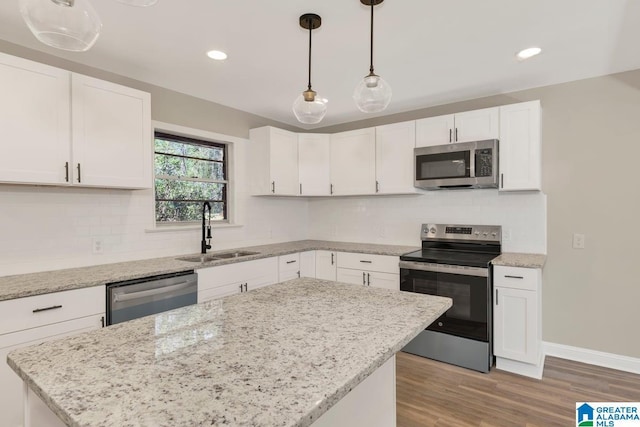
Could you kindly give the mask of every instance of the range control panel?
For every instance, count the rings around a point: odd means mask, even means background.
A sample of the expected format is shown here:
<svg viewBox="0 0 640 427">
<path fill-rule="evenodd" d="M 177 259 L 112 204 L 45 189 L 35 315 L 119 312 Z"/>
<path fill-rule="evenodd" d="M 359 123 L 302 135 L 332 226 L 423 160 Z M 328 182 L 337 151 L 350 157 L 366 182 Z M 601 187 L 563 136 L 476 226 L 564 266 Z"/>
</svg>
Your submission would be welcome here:
<svg viewBox="0 0 640 427">
<path fill-rule="evenodd" d="M 440 239 L 480 241 L 501 242 L 501 226 L 485 225 L 466 225 L 444 224 L 423 224 L 421 230 L 421 240 Z"/>
</svg>

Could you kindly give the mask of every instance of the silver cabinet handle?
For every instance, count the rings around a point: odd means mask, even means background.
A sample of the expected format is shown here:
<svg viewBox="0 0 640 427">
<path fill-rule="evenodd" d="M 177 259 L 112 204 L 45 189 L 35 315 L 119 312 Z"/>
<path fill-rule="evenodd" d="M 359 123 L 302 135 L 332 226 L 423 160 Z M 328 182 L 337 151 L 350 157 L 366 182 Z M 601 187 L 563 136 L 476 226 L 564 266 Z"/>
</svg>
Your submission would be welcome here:
<svg viewBox="0 0 640 427">
<path fill-rule="evenodd" d="M 449 132 L 449 141 L 451 144 L 452 140 L 452 130 L 450 127 Z"/>
<path fill-rule="evenodd" d="M 370 264 L 373 262 L 369 260 L 360 260 L 361 263 L 366 263 Z"/>
<path fill-rule="evenodd" d="M 499 305 L 498 293 L 498 289 L 496 289 L 496 306 Z"/>
<path fill-rule="evenodd" d="M 505 174 L 501 173 L 501 188 L 504 188 L 504 175 Z"/>
<path fill-rule="evenodd" d="M 334 265 L 334 253 L 331 253 L 331 265 Z"/>
<path fill-rule="evenodd" d="M 57 305 L 53 306 L 44 308 L 40 308 L 32 310 L 33 313 L 37 313 L 47 311 L 58 309 L 62 308 L 62 305 Z"/>
<path fill-rule="evenodd" d="M 458 130 L 456 126 L 455 131 L 455 140 L 457 143 L 458 139 Z"/>
<path fill-rule="evenodd" d="M 523 278 L 525 277 L 521 276 L 506 275 L 503 277 L 507 278 L 520 279 L 525 279 Z"/>
<path fill-rule="evenodd" d="M 248 288 L 248 284 L 246 283 L 245 282 L 244 287 L 246 293 L 248 291 L 247 286 Z"/>
<path fill-rule="evenodd" d="M 367 285 L 370 286 L 370 275 L 371 274 L 367 273 Z"/>
<path fill-rule="evenodd" d="M 272 193 L 275 193 L 275 181 L 272 181 Z"/>
<path fill-rule="evenodd" d="M 333 184 L 330 184 L 330 193 L 332 196 L 333 192 Z"/>
<path fill-rule="evenodd" d="M 68 182 L 69 182 L 69 162 L 65 162 L 65 181 Z"/>
<path fill-rule="evenodd" d="M 379 191 L 379 183 L 380 182 L 376 181 L 376 185 L 375 190 L 377 194 Z"/>
<path fill-rule="evenodd" d="M 366 285 L 366 273 L 364 272 L 362 273 L 363 277 L 363 285 Z"/>
<path fill-rule="evenodd" d="M 243 284 L 241 284 L 239 285 L 241 293 L 243 292 Z"/>
<path fill-rule="evenodd" d="M 79 163 L 77 164 L 78 180 L 77 178 L 79 184 L 80 182 L 81 184 L 81 164 Z"/>
<path fill-rule="evenodd" d="M 302 183 L 298 184 L 300 185 L 300 191 L 299 189 L 300 193 L 298 194 L 302 195 Z"/>
<path fill-rule="evenodd" d="M 286 264 L 291 264 L 296 262 L 296 260 L 290 260 L 292 261 L 287 261 Z"/>
</svg>

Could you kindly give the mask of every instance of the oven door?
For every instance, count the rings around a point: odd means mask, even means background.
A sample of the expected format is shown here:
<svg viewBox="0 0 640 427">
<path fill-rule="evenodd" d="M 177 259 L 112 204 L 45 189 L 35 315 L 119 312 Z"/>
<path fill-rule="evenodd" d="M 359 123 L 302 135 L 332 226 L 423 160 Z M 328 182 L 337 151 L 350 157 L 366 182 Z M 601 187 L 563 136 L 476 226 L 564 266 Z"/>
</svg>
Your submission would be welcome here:
<svg viewBox="0 0 640 427">
<path fill-rule="evenodd" d="M 450 265 L 400 261 L 400 290 L 405 291 L 448 297 L 453 300 L 453 305 L 447 312 L 430 325 L 427 329 L 461 337 L 482 341 L 489 342 L 489 327 L 491 323 L 491 314 L 489 268 L 456 266 Z"/>
</svg>

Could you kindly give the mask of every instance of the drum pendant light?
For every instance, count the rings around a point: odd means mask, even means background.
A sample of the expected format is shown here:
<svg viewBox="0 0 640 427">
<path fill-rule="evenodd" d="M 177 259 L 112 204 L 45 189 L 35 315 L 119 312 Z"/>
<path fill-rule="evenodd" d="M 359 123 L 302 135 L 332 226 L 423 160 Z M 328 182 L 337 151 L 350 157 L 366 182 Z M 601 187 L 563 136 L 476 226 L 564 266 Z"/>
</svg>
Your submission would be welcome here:
<svg viewBox="0 0 640 427">
<path fill-rule="evenodd" d="M 102 25 L 100 18 L 88 0 L 19 0 L 20 12 L 28 27 L 38 40 L 45 44 L 58 49 L 80 52 L 90 49 L 95 43 L 100 33 Z"/>
<path fill-rule="evenodd" d="M 319 96 L 316 92 L 312 90 L 311 79 L 311 58 L 312 36 L 312 30 L 321 27 L 321 16 L 309 13 L 300 16 L 299 23 L 302 28 L 309 30 L 309 47 L 308 70 L 308 86 L 306 91 L 296 98 L 293 104 L 293 112 L 299 122 L 306 124 L 315 124 L 320 122 L 325 116 L 327 108 L 327 100 Z"/>
<path fill-rule="evenodd" d="M 354 92 L 353 97 L 357 106 L 362 112 L 369 113 L 379 112 L 385 110 L 390 102 L 392 95 L 391 88 L 387 82 L 379 76 L 374 73 L 373 58 L 373 42 L 374 10 L 374 6 L 383 2 L 385 0 L 360 0 L 361 3 L 371 7 L 370 56 L 370 73 L 361 80 Z"/>
</svg>

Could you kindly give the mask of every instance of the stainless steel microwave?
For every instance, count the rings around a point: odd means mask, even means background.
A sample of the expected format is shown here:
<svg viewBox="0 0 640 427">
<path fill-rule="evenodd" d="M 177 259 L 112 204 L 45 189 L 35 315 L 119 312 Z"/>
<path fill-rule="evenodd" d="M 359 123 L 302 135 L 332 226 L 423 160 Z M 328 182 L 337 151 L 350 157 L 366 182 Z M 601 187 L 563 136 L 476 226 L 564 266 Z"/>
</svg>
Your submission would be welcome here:
<svg viewBox="0 0 640 427">
<path fill-rule="evenodd" d="M 488 140 L 415 148 L 415 187 L 431 190 L 442 189 L 469 188 L 498 188 L 498 139 Z"/>
</svg>

